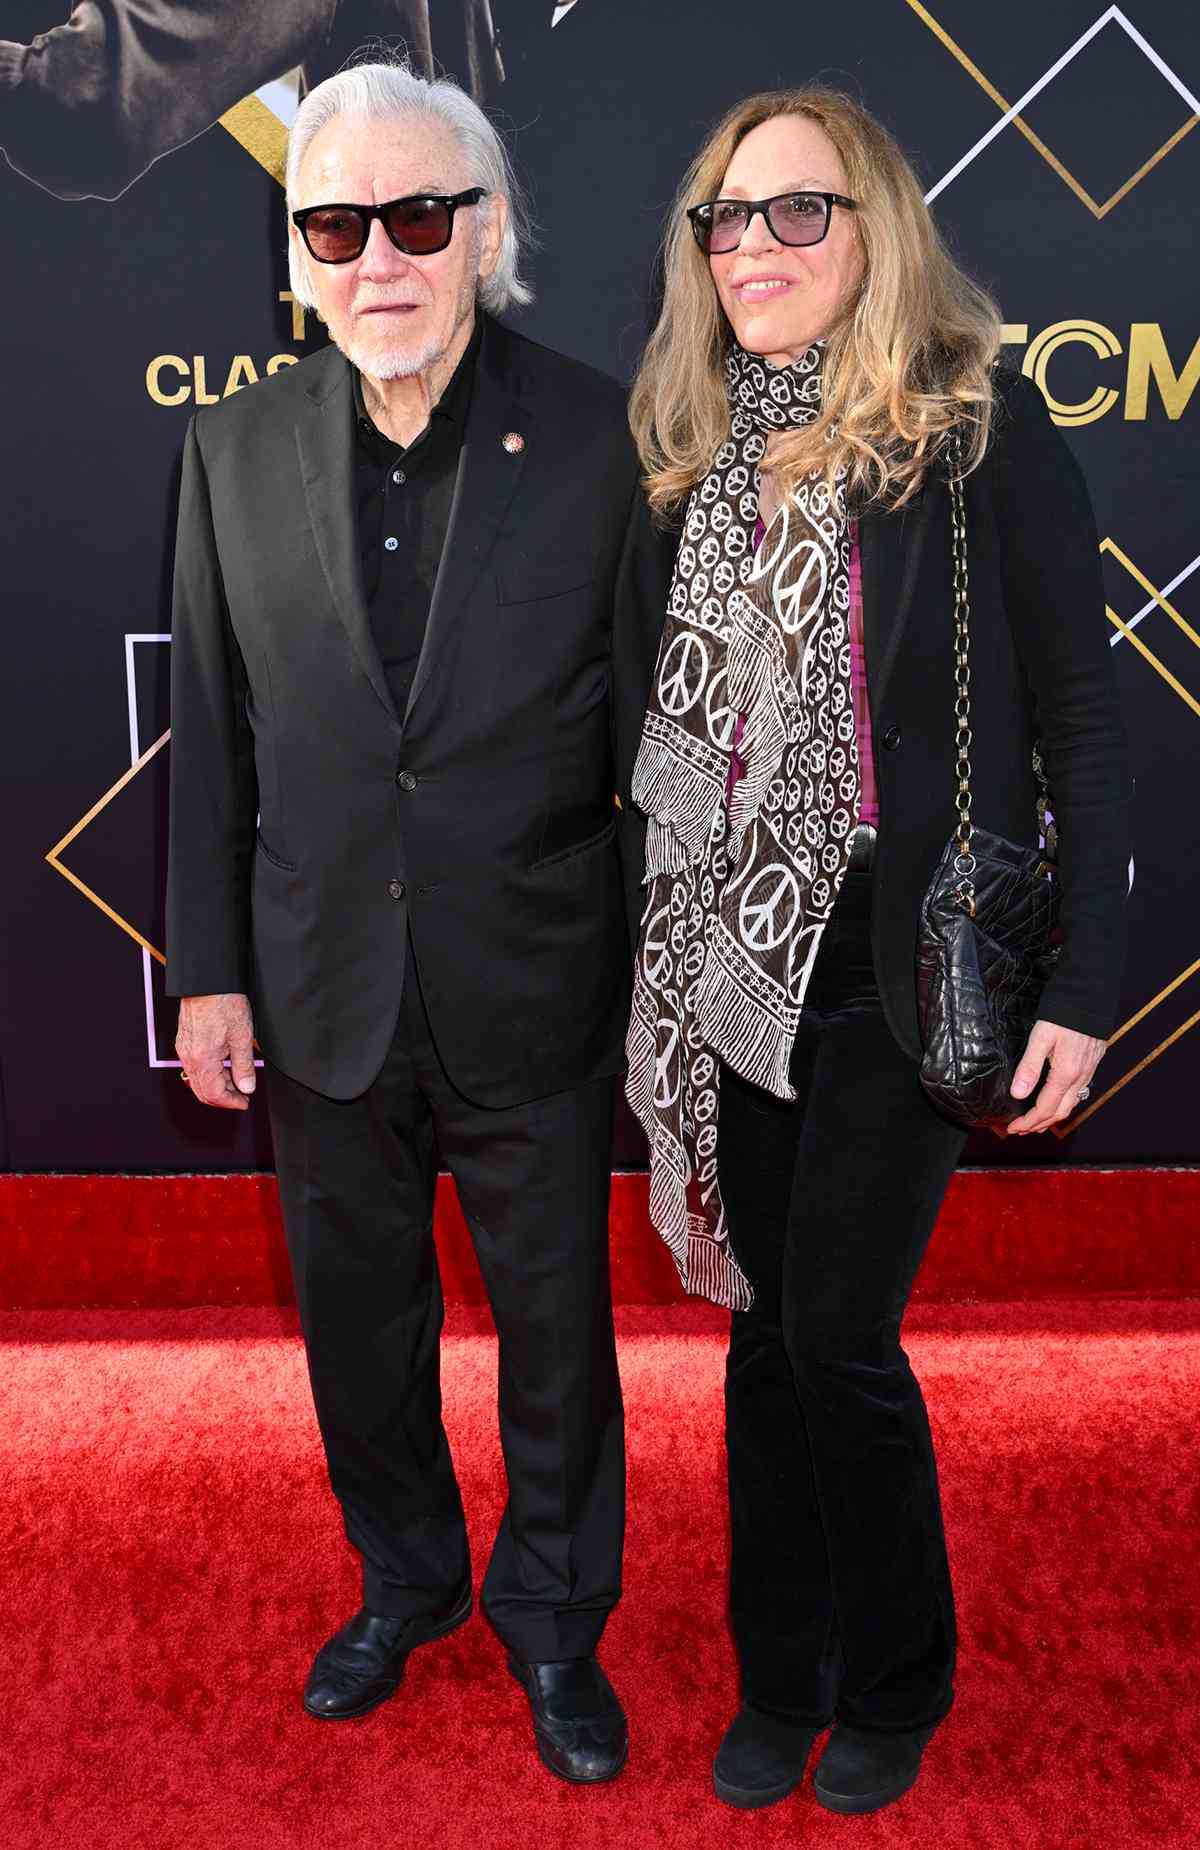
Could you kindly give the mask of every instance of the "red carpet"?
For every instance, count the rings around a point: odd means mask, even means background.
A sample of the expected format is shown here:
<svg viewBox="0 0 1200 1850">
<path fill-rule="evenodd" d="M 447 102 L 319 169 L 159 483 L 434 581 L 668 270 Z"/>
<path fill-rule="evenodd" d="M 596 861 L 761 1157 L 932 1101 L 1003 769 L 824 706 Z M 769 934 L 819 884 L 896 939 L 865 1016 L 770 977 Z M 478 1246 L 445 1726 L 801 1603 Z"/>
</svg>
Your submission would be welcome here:
<svg viewBox="0 0 1200 1850">
<path fill-rule="evenodd" d="M 0 1770 L 0 1826 L 6 1850 L 543 1850 L 776 1844 L 934 1850 L 1094 1850 L 1200 1846 L 1195 1412 L 1200 1392 L 1200 1303 L 916 1307 L 908 1344 L 925 1382 L 937 1435 L 963 1633 L 958 1707 L 930 1749 L 920 1785 L 891 1811 L 860 1821 L 831 1818 L 803 1792 L 771 1812 L 744 1817 L 719 1806 L 708 1787 L 709 1759 L 736 1697 L 723 1609 L 725 1538 L 720 1432 L 721 1316 L 698 1307 L 620 1312 L 631 1451 L 631 1510 L 625 1599 L 608 1630 L 604 1658 L 631 1711 L 631 1766 L 615 1787 L 584 1792 L 557 1785 L 533 1760 L 526 1707 L 483 1620 L 414 1656 L 402 1694 L 363 1723 L 323 1727 L 302 1715 L 297 1691 L 313 1648 L 356 1604 L 355 1572 L 324 1484 L 299 1345 L 275 1311 L 44 1313 L 0 1318 L 0 1440 L 5 1488 L 3 1638 L 5 1753 Z M 494 1414 L 495 1353 L 478 1311 L 454 1311 L 446 1347 L 447 1414 L 481 1567 L 502 1494 Z"/>
<path fill-rule="evenodd" d="M 0 1175 L 0 1309 L 133 1308 L 288 1304 L 291 1294 L 274 1178 L 269 1176 Z M 1008 1301 L 1107 1294 L 1176 1297 L 1200 1296 L 1200 1169 L 1047 1170 L 1010 1168 L 965 1170 L 955 1175 L 916 1291 L 918 1298 Z M 672 1261 L 647 1221 L 645 1175 L 615 1175 L 610 1219 L 615 1299 L 628 1304 L 679 1303 L 681 1298 Z M 482 1284 L 452 1186 L 444 1178 L 438 1194 L 437 1231 L 447 1301 L 483 1303 Z"/>
</svg>

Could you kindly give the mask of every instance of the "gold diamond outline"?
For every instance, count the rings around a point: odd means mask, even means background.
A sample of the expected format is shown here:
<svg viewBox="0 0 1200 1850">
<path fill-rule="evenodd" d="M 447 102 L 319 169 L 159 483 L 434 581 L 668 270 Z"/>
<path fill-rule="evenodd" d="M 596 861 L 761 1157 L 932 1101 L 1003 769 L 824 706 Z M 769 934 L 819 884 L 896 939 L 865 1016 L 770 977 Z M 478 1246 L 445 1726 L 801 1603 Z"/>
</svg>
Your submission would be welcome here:
<svg viewBox="0 0 1200 1850">
<path fill-rule="evenodd" d="M 1192 114 L 1137 171 L 1102 204 L 1097 202 L 1019 114 L 1011 122 L 1099 221 L 1121 201 L 1200 123 L 1200 115 Z M 919 0 L 904 1 L 1006 115 L 1012 106 Z"/>
<path fill-rule="evenodd" d="M 45 855 L 45 860 L 107 917 L 161 965 L 165 967 L 166 956 L 63 862 L 60 857 L 94 820 L 146 766 L 169 741 L 172 732 L 169 727 L 103 794 Z"/>
<path fill-rule="evenodd" d="M 1065 1139 L 1200 1022 L 1199 1009 L 1087 1107 L 1063 1123 L 1049 1127 L 1060 1140 Z M 1115 541 L 1108 536 L 1100 543 L 1099 552 L 1111 554 L 1158 607 L 1164 611 L 1200 652 L 1200 636 L 1156 587 L 1148 579 Z M 1139 636 L 1107 603 L 1106 615 L 1115 628 L 1124 636 L 1191 710 L 1200 718 L 1200 703 Z M 1200 970 L 1200 957 L 1179 972 L 1159 993 L 1144 1004 L 1114 1032 L 1107 1044 L 1111 1048 Z"/>
</svg>

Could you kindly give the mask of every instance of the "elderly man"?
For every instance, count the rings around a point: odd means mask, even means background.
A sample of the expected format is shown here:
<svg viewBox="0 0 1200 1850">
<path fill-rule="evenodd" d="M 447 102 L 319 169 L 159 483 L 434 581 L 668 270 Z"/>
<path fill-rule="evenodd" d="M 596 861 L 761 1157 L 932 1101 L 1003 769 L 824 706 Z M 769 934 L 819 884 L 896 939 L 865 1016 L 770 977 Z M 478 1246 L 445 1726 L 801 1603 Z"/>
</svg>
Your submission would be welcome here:
<svg viewBox="0 0 1200 1850">
<path fill-rule="evenodd" d="M 175 586 L 168 988 L 182 998 L 178 1049 L 195 1096 L 210 1106 L 244 1110 L 255 1085 L 251 1035 L 261 1044 L 287 1236 L 330 1478 L 363 1565 L 363 1608 L 318 1652 L 303 1699 L 316 1718 L 360 1716 L 394 1692 L 410 1649 L 448 1634 L 471 1614 L 471 1582 L 462 1507 L 440 1414 L 438 1355 L 442 1302 L 431 1234 L 438 1149 L 454 1177 L 495 1313 L 500 1345 L 500 1421 L 509 1492 L 482 1600 L 530 1700 L 541 1759 L 573 1782 L 614 1777 L 627 1755 L 625 1718 L 593 1652 L 620 1588 L 624 1443 L 606 1258 L 611 1119 L 629 999 L 629 912 L 640 882 L 641 839 L 626 795 L 666 597 L 670 550 L 644 516 L 621 390 L 602 376 L 503 329 L 491 313 L 526 299 L 507 158 L 484 114 L 462 90 L 394 66 L 366 65 L 332 77 L 304 101 L 288 157 L 293 287 L 325 320 L 333 346 L 195 418 L 186 442 Z"/>
</svg>

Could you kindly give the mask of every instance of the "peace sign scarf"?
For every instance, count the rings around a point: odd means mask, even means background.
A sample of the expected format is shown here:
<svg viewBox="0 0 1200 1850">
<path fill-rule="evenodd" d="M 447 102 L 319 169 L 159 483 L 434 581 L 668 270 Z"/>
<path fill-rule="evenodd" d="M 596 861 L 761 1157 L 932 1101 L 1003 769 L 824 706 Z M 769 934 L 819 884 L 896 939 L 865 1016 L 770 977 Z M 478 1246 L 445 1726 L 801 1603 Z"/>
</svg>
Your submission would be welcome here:
<svg viewBox="0 0 1200 1850">
<path fill-rule="evenodd" d="M 721 1063 L 785 1101 L 795 1098 L 787 1074 L 804 995 L 821 938 L 846 870 L 861 794 L 852 697 L 849 619 L 849 538 L 843 478 L 830 490 L 819 471 L 803 479 L 777 512 L 755 552 L 761 463 L 769 434 L 812 423 L 820 413 L 823 348 L 819 342 L 782 370 L 734 345 L 725 366 L 731 428 L 689 501 L 669 598 L 666 624 L 632 786 L 634 801 L 648 814 L 646 885 L 628 1040 L 628 1098 L 650 1141 L 650 1216 L 673 1254 L 685 1288 L 732 1308 L 747 1308 L 753 1294 L 729 1247 L 717 1175 L 717 1128 Z"/>
</svg>

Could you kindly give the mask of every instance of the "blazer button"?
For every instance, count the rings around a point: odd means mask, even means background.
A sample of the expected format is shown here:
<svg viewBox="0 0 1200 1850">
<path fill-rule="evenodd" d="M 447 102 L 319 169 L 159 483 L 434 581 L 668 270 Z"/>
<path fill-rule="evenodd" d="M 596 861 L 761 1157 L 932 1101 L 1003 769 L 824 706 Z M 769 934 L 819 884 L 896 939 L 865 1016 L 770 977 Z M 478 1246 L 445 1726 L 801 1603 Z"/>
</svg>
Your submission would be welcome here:
<svg viewBox="0 0 1200 1850">
<path fill-rule="evenodd" d="M 388 890 L 389 894 L 393 899 L 398 901 L 404 899 L 406 890 L 405 885 L 401 880 L 393 879 L 388 882 Z"/>
<path fill-rule="evenodd" d="M 900 746 L 902 734 L 898 726 L 893 725 L 886 730 L 883 737 L 883 743 L 886 749 L 893 751 Z"/>
<path fill-rule="evenodd" d="M 418 786 L 418 776 L 410 771 L 403 771 L 397 775 L 397 782 L 401 789 L 407 792 L 414 791 Z"/>
</svg>

